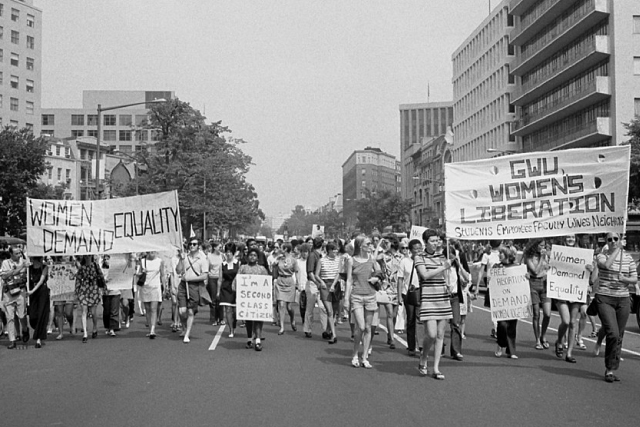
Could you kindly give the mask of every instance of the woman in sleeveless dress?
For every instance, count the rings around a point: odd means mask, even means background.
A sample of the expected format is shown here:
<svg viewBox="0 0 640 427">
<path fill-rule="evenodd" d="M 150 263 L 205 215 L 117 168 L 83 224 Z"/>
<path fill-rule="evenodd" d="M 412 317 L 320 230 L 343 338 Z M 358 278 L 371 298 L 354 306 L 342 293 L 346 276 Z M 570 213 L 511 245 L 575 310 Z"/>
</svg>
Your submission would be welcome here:
<svg viewBox="0 0 640 427">
<path fill-rule="evenodd" d="M 445 329 L 447 323 L 453 316 L 445 273 L 450 269 L 451 264 L 441 253 L 436 252 L 441 240 L 437 232 L 432 229 L 427 229 L 423 234 L 422 238 L 425 243 L 425 253 L 421 256 L 416 256 L 415 267 L 420 280 L 421 292 L 421 301 L 419 317 L 425 326 L 425 333 L 419 365 L 419 371 L 421 375 L 428 375 L 427 357 L 430 347 L 434 346 L 434 368 L 433 377 L 441 381 L 445 378 L 438 368 L 442 351 Z"/>
<path fill-rule="evenodd" d="M 41 348 L 42 344 L 41 341 L 47 339 L 47 324 L 49 319 L 50 309 L 50 303 L 49 288 L 47 287 L 48 267 L 43 261 L 41 256 L 31 258 L 32 264 L 29 268 L 29 291 L 28 289 L 29 301 L 28 312 L 30 325 L 34 331 L 33 336 L 36 341 L 35 348 Z"/>
<path fill-rule="evenodd" d="M 162 303 L 162 287 L 166 285 L 166 278 L 164 265 L 164 261 L 157 257 L 157 253 L 152 251 L 147 253 L 146 257 L 140 260 L 140 269 L 139 274 L 147 273 L 143 287 L 138 286 L 139 298 L 144 304 L 147 323 L 151 329 L 147 335 L 151 339 L 156 339 L 155 328 L 157 320 L 158 310 L 158 303 Z"/>
</svg>

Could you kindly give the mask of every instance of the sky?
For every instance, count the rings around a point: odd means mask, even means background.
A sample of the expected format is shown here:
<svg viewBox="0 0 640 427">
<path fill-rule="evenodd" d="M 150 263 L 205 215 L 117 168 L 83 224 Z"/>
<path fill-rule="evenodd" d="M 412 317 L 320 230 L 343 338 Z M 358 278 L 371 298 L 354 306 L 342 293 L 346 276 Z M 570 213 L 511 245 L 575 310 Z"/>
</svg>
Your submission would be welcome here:
<svg viewBox="0 0 640 427">
<path fill-rule="evenodd" d="M 242 148 L 254 161 L 247 178 L 257 190 L 260 206 L 267 216 L 287 214 L 297 205 L 314 208 L 325 204 L 342 189 L 342 165 L 353 151 L 372 145 L 400 158 L 399 104 L 447 101 L 452 100 L 451 55 L 499 2 L 484 0 L 257 0 L 251 1 L 229 0 L 35 0 L 34 5 L 42 10 L 42 108 L 81 108 L 83 90 L 139 90 L 174 91 L 177 97 L 198 109 L 211 121 L 221 120 L 232 132 L 231 136 L 246 141 Z"/>
</svg>

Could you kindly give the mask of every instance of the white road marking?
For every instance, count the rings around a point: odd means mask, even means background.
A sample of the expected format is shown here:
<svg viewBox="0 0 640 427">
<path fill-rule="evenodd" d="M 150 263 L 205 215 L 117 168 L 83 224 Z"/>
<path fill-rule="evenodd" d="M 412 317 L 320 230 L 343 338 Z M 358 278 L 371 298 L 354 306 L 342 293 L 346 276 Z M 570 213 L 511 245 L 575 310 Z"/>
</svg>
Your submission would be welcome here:
<svg viewBox="0 0 640 427">
<path fill-rule="evenodd" d="M 633 355 L 640 356 L 640 353 L 630 350 L 623 348 L 622 347 L 622 351 Z M 490 309 L 488 309 L 485 307 L 478 306 L 474 305 L 474 309 L 479 309 L 486 312 L 490 313 Z M 596 340 L 590 338 L 584 337 L 583 338 L 583 339 L 592 343 L 596 343 Z M 523 322 L 532 325 L 532 322 L 524 319 L 519 319 L 519 322 Z M 547 330 L 557 331 L 558 330 L 549 326 Z M 625 335 L 630 332 L 626 331 L 625 330 Z"/>
<path fill-rule="evenodd" d="M 221 337 L 221 336 L 225 329 L 225 325 L 222 325 L 218 330 L 208 350 L 211 351 L 211 350 L 215 350 L 218 343 Z"/>
<path fill-rule="evenodd" d="M 408 344 L 403 338 L 398 335 L 394 333 L 394 338 L 400 343 L 407 348 L 408 348 Z M 377 327 L 383 330 L 387 333 L 388 333 L 388 329 L 384 326 L 382 325 L 380 325 Z"/>
</svg>

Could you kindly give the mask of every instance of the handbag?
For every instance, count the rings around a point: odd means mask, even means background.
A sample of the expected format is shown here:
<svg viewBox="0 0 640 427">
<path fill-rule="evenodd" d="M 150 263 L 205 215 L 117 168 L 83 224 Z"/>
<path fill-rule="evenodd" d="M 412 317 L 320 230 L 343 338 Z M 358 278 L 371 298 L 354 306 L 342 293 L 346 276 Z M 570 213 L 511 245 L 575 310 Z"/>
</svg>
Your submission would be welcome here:
<svg viewBox="0 0 640 427">
<path fill-rule="evenodd" d="M 586 311 L 586 314 L 589 316 L 594 316 L 598 315 L 598 309 L 596 300 L 596 296 L 594 296 L 591 300 L 591 301 Z"/>
<path fill-rule="evenodd" d="M 141 287 L 145 285 L 147 275 L 146 271 L 140 274 L 137 280 L 136 284 Z M 146 258 L 145 260 L 145 271 L 146 269 Z"/>
<path fill-rule="evenodd" d="M 407 293 L 407 300 L 406 304 L 414 306 L 420 306 L 421 296 L 421 288 L 419 285 L 417 288 L 411 289 L 413 275 L 415 270 L 415 261 L 414 261 L 409 281 L 409 289 Z"/>
<path fill-rule="evenodd" d="M 105 288 L 106 286 L 106 282 L 103 274 L 102 271 L 96 262 L 93 263 L 93 264 L 96 271 L 96 280 L 98 288 Z"/>
</svg>

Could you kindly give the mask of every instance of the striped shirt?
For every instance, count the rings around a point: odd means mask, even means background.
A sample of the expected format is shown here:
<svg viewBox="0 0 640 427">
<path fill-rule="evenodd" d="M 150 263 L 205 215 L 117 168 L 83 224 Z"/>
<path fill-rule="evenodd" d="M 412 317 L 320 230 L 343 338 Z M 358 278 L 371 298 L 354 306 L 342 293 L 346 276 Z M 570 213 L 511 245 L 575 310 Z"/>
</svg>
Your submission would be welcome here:
<svg viewBox="0 0 640 427">
<path fill-rule="evenodd" d="M 339 272 L 340 262 L 340 258 L 338 257 L 331 259 L 327 257 L 320 258 L 320 279 L 325 280 L 333 280 L 337 276 Z"/>
<path fill-rule="evenodd" d="M 416 273 L 418 267 L 422 265 L 428 272 L 442 267 L 445 260 L 444 255 L 435 253 L 431 255 L 425 252 L 422 256 L 417 256 L 415 260 Z M 446 281 L 444 271 L 428 279 L 424 279 L 420 278 L 420 282 L 421 286 L 439 286 L 446 287 Z"/>
<path fill-rule="evenodd" d="M 619 253 L 616 257 L 614 261 L 609 269 L 602 266 L 607 260 L 608 256 L 602 252 L 597 256 L 598 266 L 598 278 L 599 286 L 597 294 L 614 297 L 629 297 L 629 285 L 616 280 L 615 279 L 619 274 L 624 277 L 637 279 L 636 265 L 632 257 L 625 251 L 623 251 L 622 261 Z"/>
</svg>

